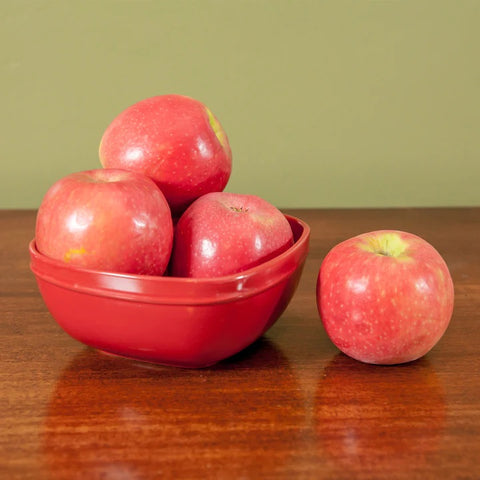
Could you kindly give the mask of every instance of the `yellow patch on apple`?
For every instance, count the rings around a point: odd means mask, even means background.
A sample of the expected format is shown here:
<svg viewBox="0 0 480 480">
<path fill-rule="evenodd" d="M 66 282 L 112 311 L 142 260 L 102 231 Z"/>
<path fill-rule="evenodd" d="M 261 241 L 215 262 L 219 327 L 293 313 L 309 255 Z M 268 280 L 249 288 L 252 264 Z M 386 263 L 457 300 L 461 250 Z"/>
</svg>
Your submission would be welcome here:
<svg viewBox="0 0 480 480">
<path fill-rule="evenodd" d="M 67 251 L 64 255 L 64 261 L 68 263 L 69 262 L 71 261 L 73 257 L 79 255 L 83 255 L 87 253 L 86 249 L 83 246 L 79 248 L 72 248 Z"/>
</svg>

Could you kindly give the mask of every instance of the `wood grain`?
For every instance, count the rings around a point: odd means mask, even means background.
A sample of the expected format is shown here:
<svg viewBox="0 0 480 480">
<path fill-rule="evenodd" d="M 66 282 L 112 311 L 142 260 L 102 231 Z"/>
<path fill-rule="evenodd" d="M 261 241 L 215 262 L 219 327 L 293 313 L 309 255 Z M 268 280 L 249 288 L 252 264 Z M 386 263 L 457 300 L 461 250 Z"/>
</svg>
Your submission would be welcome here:
<svg viewBox="0 0 480 480">
<path fill-rule="evenodd" d="M 200 370 L 177 369 L 146 364 L 101 354 L 72 340 L 57 326 L 46 309 L 29 270 L 27 245 L 34 233 L 35 211 L 0 211 L 0 479 L 148 479 L 152 478 L 225 479 L 480 479 L 480 215 L 480 208 L 446 209 L 338 210 L 288 210 L 311 224 L 312 234 L 310 251 L 299 288 L 287 311 L 267 334 L 247 350 L 211 368 Z M 327 338 L 321 326 L 315 303 L 315 282 L 322 259 L 333 245 L 353 235 L 381 228 L 396 228 L 418 234 L 434 245 L 448 262 L 455 284 L 456 302 L 451 325 L 438 345 L 421 360 L 403 366 L 379 367 L 361 364 L 339 353 Z"/>
</svg>

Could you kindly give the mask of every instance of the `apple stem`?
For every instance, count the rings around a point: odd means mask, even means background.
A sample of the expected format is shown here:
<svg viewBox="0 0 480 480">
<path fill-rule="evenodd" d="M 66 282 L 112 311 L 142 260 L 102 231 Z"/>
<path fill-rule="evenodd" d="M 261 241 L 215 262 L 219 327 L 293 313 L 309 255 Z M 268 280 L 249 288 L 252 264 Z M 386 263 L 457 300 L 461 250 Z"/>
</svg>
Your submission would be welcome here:
<svg viewBox="0 0 480 480">
<path fill-rule="evenodd" d="M 239 212 L 248 212 L 248 208 L 244 207 L 239 207 L 231 206 L 229 207 L 232 211 Z"/>
</svg>

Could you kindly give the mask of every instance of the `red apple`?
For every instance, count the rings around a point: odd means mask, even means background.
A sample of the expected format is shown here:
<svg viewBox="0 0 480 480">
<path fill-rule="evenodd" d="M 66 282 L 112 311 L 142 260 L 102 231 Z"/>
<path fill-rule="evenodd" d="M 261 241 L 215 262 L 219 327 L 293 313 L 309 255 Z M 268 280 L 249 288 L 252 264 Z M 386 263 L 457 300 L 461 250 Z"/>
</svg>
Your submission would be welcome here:
<svg viewBox="0 0 480 480">
<path fill-rule="evenodd" d="M 203 196 L 194 202 L 181 217 L 176 227 L 172 257 L 172 275 L 183 277 L 213 277 L 236 273 L 264 262 L 276 256 L 290 247 L 293 243 L 293 234 L 289 223 L 279 210 L 265 200 L 256 196 L 219 192 L 214 192 Z"/>
<path fill-rule="evenodd" d="M 102 166 L 112 168 L 122 168 L 142 173 L 153 179 L 161 189 L 170 205 L 173 213 L 178 216 L 195 199 L 209 192 L 223 191 L 230 177 L 232 165 L 232 155 L 227 136 L 217 119 L 207 107 L 199 101 L 185 96 L 177 95 L 162 95 L 143 100 L 131 106 L 118 115 L 104 132 L 100 145 L 99 154 Z"/>
<path fill-rule="evenodd" d="M 143 175 L 118 169 L 99 169 L 70 174 L 56 182 L 47 192 L 38 211 L 36 223 L 36 244 L 39 251 L 47 256 L 87 268 L 111 272 L 161 275 L 165 271 L 170 257 L 173 239 L 173 228 L 170 210 L 164 196 L 152 180 Z"/>
<path fill-rule="evenodd" d="M 454 295 L 453 283 L 446 263 L 437 251 L 425 240 L 413 234 L 394 230 L 383 230 L 363 234 L 347 240 L 334 247 L 323 260 L 317 282 L 317 305 L 325 330 L 334 344 L 347 355 L 363 362 L 377 364 L 397 364 L 415 360 L 427 353 L 441 338 L 448 326 L 453 311 Z"/>
</svg>

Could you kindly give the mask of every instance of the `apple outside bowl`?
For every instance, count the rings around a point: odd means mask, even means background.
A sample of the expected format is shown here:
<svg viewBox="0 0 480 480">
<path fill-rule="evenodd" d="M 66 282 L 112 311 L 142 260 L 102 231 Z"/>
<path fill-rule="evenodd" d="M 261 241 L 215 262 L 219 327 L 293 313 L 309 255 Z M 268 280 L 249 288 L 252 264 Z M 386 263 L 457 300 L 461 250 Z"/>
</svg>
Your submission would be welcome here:
<svg viewBox="0 0 480 480">
<path fill-rule="evenodd" d="M 185 278 L 111 273 L 80 268 L 40 254 L 33 239 L 29 246 L 32 270 L 44 301 L 54 319 L 73 338 L 91 347 L 113 354 L 166 365 L 195 368 L 212 365 L 241 351 L 260 337 L 276 322 L 287 306 L 297 287 L 308 251 L 310 228 L 302 220 L 286 215 L 293 231 L 295 243 L 288 250 L 265 263 L 236 274 L 213 278 Z"/>
</svg>

